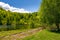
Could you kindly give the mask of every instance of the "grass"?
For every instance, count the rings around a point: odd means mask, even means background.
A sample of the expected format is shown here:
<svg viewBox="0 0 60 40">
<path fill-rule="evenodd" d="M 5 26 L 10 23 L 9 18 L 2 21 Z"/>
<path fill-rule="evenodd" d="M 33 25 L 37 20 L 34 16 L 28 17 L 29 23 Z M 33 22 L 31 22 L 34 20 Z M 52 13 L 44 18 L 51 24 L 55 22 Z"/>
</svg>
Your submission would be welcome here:
<svg viewBox="0 0 60 40">
<path fill-rule="evenodd" d="M 60 33 L 53 32 L 46 30 L 42 30 L 42 31 L 30 36 L 26 37 L 22 39 L 16 39 L 19 40 L 60 40 Z M 22 32 L 27 30 L 25 29 L 23 30 L 17 30 L 5 31 L 0 32 L 0 36 L 5 36 L 17 33 Z M 10 40 L 9 37 L 8 39 Z M 28 30 L 29 30 L 29 29 L 28 28 Z"/>
<path fill-rule="evenodd" d="M 39 32 L 34 35 L 27 37 L 21 40 L 60 40 L 60 33 L 57 33 L 51 32 L 47 30 L 42 30 L 44 31 Z"/>
<path fill-rule="evenodd" d="M 1 31 L 0 33 L 0 37 L 10 35 L 22 32 L 27 30 L 29 29 L 18 29 L 20 30 L 15 30 L 5 31 Z"/>
</svg>

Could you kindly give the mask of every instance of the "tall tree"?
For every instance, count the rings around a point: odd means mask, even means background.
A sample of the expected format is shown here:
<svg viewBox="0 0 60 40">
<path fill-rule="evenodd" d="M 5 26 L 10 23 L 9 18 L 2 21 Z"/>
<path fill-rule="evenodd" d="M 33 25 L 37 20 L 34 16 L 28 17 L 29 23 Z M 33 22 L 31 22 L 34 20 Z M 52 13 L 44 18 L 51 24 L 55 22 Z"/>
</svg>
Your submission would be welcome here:
<svg viewBox="0 0 60 40">
<path fill-rule="evenodd" d="M 40 17 L 41 22 L 47 24 L 55 24 L 59 32 L 59 28 L 60 18 L 60 0 L 42 0 L 41 6 L 39 11 Z"/>
</svg>

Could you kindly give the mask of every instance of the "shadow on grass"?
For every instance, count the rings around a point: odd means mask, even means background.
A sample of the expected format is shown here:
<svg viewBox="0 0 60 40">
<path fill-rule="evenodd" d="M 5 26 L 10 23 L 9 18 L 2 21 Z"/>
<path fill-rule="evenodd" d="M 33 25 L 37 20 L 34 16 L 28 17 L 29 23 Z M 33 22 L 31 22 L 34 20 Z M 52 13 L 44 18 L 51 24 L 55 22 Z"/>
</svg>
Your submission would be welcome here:
<svg viewBox="0 0 60 40">
<path fill-rule="evenodd" d="M 56 33 L 60 33 L 60 29 L 59 31 L 56 29 L 52 30 L 48 30 L 48 31 Z"/>
</svg>

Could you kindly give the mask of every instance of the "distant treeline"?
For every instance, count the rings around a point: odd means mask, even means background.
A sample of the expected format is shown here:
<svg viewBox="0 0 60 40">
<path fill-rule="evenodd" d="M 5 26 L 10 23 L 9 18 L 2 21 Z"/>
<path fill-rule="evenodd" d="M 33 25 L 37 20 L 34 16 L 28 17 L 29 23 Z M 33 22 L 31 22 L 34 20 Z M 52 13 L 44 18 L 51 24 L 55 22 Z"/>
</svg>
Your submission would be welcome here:
<svg viewBox="0 0 60 40">
<path fill-rule="evenodd" d="M 5 30 L 5 28 L 6 28 L 6 30 L 10 30 L 10 29 L 19 29 L 19 28 L 35 28 L 40 26 L 40 21 L 39 21 L 40 20 L 38 15 L 37 12 L 33 12 L 33 13 L 17 13 L 17 12 L 12 12 L 8 10 L 7 12 L 7 11 L 1 8 L 0 8 L 0 25 L 3 25 L 0 27 L 0 29 L 2 29 Z M 8 25 L 10 25 L 10 27 L 8 27 Z M 6 27 L 7 26 L 7 27 Z"/>
</svg>

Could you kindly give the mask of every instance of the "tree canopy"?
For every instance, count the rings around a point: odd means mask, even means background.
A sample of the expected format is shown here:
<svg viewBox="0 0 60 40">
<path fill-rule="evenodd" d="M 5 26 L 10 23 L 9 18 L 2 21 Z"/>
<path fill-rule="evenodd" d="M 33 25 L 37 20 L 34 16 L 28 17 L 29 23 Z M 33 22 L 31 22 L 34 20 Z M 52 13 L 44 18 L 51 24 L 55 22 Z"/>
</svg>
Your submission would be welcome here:
<svg viewBox="0 0 60 40">
<path fill-rule="evenodd" d="M 60 18 L 60 0 L 42 0 L 42 1 L 39 13 L 40 15 L 40 19 L 42 23 L 49 24 L 53 24 L 51 25 L 56 24 L 58 30 L 59 30 Z"/>
<path fill-rule="evenodd" d="M 12 12 L 8 10 L 7 12 L 7 11 L 1 8 L 0 8 L 0 25 L 3 25 L 3 27 L 1 28 L 2 29 L 2 28 L 6 28 L 7 30 L 10 30 L 10 29 L 35 28 L 40 26 L 39 19 L 38 15 L 37 15 L 37 12 L 33 12 L 33 13 L 17 13 L 17 12 Z M 10 26 L 9 25 L 10 25 Z M 8 26 L 9 26 L 9 27 Z M 4 30 L 5 30 L 5 29 Z"/>
</svg>

